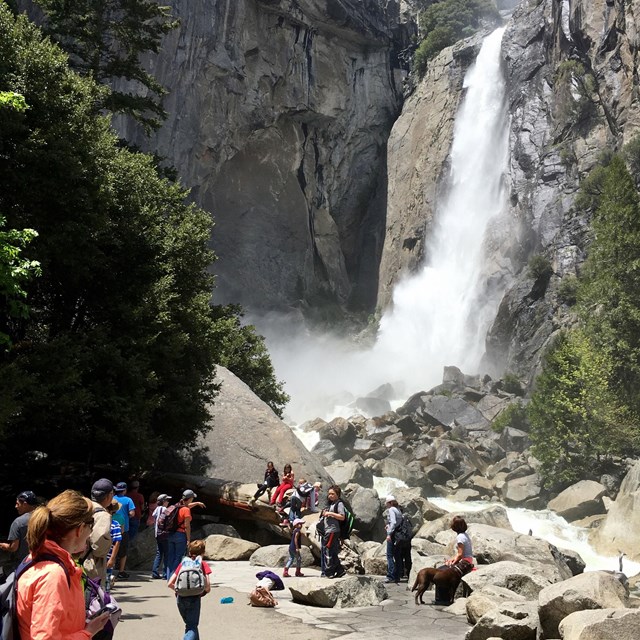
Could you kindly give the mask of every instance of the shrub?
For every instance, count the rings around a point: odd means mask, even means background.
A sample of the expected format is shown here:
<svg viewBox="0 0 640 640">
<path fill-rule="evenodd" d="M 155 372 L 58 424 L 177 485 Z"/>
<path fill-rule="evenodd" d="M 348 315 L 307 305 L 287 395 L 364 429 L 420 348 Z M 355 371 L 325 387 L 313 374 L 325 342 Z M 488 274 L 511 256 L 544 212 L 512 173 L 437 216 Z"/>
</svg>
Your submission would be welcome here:
<svg viewBox="0 0 640 640">
<path fill-rule="evenodd" d="M 536 254 L 531 256 L 528 263 L 528 274 L 535 280 L 548 280 L 553 273 L 553 269 L 550 260 L 545 256 L 541 254 Z"/>
<path fill-rule="evenodd" d="M 568 306 L 572 306 L 576 304 L 578 291 L 578 280 L 576 276 L 570 273 L 561 280 L 558 290 L 558 294 L 560 301 Z"/>
<path fill-rule="evenodd" d="M 501 433 L 507 427 L 528 431 L 528 419 L 526 409 L 520 400 L 508 405 L 503 411 L 502 410 L 492 422 L 491 427 L 494 432 Z"/>
</svg>

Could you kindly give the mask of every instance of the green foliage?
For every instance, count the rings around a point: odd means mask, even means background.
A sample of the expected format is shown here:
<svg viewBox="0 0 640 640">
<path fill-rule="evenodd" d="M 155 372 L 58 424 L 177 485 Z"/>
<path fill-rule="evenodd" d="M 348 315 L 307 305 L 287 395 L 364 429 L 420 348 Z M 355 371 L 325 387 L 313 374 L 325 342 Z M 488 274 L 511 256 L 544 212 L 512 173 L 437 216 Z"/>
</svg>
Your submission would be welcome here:
<svg viewBox="0 0 640 640">
<path fill-rule="evenodd" d="M 42 264 L 42 277 L 23 282 L 31 313 L 8 326 L 13 347 L 0 356 L 0 422 L 4 428 L 2 447 L 6 461 L 22 462 L 27 451 L 41 451 L 51 460 L 77 461 L 89 467 L 102 463 L 152 465 L 164 451 L 192 443 L 207 427 L 206 403 L 213 399 L 214 325 L 209 305 L 212 280 L 207 271 L 213 257 L 207 246 L 211 227 L 210 215 L 186 202 L 187 191 L 160 175 L 151 157 L 120 148 L 107 119 L 94 114 L 104 91 L 94 81 L 70 72 L 65 55 L 22 16 L 16 18 L 0 3 L 0 87 L 22 95 L 29 106 L 14 127 L 0 128 L 0 206 L 11 229 L 34 229 L 39 233 L 23 250 L 23 259 Z"/>
<path fill-rule="evenodd" d="M 256 333 L 254 325 L 242 325 L 242 310 L 236 305 L 213 307 L 214 322 L 213 339 L 216 351 L 215 356 L 217 363 L 227 368 L 251 388 L 254 393 L 273 409 L 280 418 L 289 397 L 285 392 L 282 383 L 276 380 L 274 370 L 264 343 L 264 338 Z"/>
<path fill-rule="evenodd" d="M 501 433 L 506 427 L 510 427 L 521 430 L 528 430 L 528 418 L 526 409 L 520 400 L 510 404 L 502 411 L 498 415 L 491 423 L 491 427 L 494 432 Z"/>
<path fill-rule="evenodd" d="M 632 178 L 620 157 L 616 155 L 608 166 L 602 180 L 602 189 L 592 221 L 593 239 L 583 271 L 583 280 L 580 290 L 581 316 L 590 335 L 599 348 L 607 353 L 614 363 L 613 377 L 625 399 L 637 411 L 640 407 L 638 392 L 640 385 L 640 201 Z"/>
<path fill-rule="evenodd" d="M 161 104 L 161 98 L 167 92 L 140 63 L 140 55 L 147 53 L 157 53 L 163 37 L 178 24 L 172 19 L 170 7 L 161 5 L 155 0 L 75 0 L 71 3 L 66 0 L 36 0 L 47 16 L 46 27 L 48 34 L 69 53 L 71 66 L 83 75 L 90 75 L 100 83 L 122 86 L 124 81 L 137 90 L 111 90 L 105 94 L 99 106 L 114 113 L 123 112 L 137 119 L 148 131 L 159 127 L 166 114 Z"/>
<path fill-rule="evenodd" d="M 588 72 L 582 63 L 575 60 L 567 60 L 560 63 L 556 69 L 555 82 L 556 118 L 563 126 L 568 125 L 578 130 L 583 130 L 595 116 L 597 112 L 594 96 L 597 88 L 594 76 Z"/>
<path fill-rule="evenodd" d="M 503 378 L 503 389 L 508 393 L 520 396 L 524 394 L 523 390 L 522 385 L 518 377 L 514 374 L 510 373 L 506 373 Z"/>
<path fill-rule="evenodd" d="M 499 14 L 492 0 L 443 0 L 432 4 L 419 14 L 419 23 L 421 32 L 426 34 L 415 53 L 413 63 L 414 69 L 419 76 L 423 76 L 426 70 L 428 62 L 445 48 L 454 44 L 460 39 L 473 35 L 479 28 L 483 19 L 497 24 L 499 20 Z"/>
<path fill-rule="evenodd" d="M 575 305 L 577 301 L 578 289 L 578 280 L 575 275 L 569 274 L 562 279 L 558 288 L 558 294 L 560 301 L 569 306 Z"/>
<path fill-rule="evenodd" d="M 640 134 L 636 134 L 623 148 L 623 157 L 627 165 L 629 172 L 633 176 L 636 186 L 640 185 Z"/>
<path fill-rule="evenodd" d="M 533 443 L 533 453 L 542 463 L 541 471 L 547 485 L 556 486 L 571 483 L 598 473 L 605 461 L 612 456 L 631 451 L 637 444 L 637 431 L 632 427 L 628 413 L 618 401 L 609 382 L 614 363 L 605 353 L 597 349 L 583 331 L 576 330 L 559 336 L 545 357 L 543 373 L 537 379 L 535 392 L 528 407 L 528 414 L 531 424 L 530 436 Z"/>
<path fill-rule="evenodd" d="M 550 260 L 545 256 L 541 254 L 533 254 L 528 261 L 528 274 L 535 280 L 548 280 L 553 273 L 553 269 Z"/>
<path fill-rule="evenodd" d="M 29 279 L 41 274 L 39 262 L 21 257 L 22 249 L 32 241 L 38 235 L 34 229 L 12 230 L 5 231 L 1 230 L 5 225 L 5 219 L 0 216 L 0 308 L 5 310 L 0 319 L 0 348 L 10 346 L 9 326 L 12 321 L 20 318 L 25 319 L 28 315 L 28 307 L 25 301 L 27 294 L 23 287 Z M 3 98 L 0 93 L 0 103 Z"/>
</svg>

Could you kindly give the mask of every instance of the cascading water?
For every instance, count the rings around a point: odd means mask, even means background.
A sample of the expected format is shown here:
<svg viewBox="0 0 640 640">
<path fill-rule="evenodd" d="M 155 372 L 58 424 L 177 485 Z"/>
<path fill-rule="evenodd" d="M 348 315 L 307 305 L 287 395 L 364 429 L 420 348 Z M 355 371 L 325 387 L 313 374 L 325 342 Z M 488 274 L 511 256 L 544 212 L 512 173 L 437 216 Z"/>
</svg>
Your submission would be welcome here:
<svg viewBox="0 0 640 640">
<path fill-rule="evenodd" d="M 503 175 L 507 168 L 508 150 L 507 140 L 508 126 L 505 98 L 505 84 L 500 66 L 500 47 L 504 29 L 498 29 L 485 40 L 475 63 L 468 71 L 464 81 L 465 95 L 456 118 L 447 195 L 437 208 L 435 229 L 429 243 L 426 263 L 420 272 L 397 285 L 393 298 L 393 309 L 382 318 L 376 345 L 368 351 L 354 350 L 334 337 L 297 334 L 295 328 L 279 322 L 275 330 L 266 322 L 255 322 L 266 337 L 278 377 L 285 380 L 291 401 L 286 413 L 295 423 L 319 415 L 326 418 L 353 413 L 336 398 L 346 390 L 355 396 L 365 394 L 390 381 L 404 397 L 440 383 L 444 365 L 457 365 L 466 373 L 476 373 L 484 350 L 484 339 L 502 293 L 498 290 L 490 291 L 484 285 L 489 274 L 483 271 L 485 262 L 484 239 L 489 221 L 499 215 L 505 204 Z"/>
<path fill-rule="evenodd" d="M 474 66 L 467 72 L 464 82 L 466 93 L 455 123 L 448 194 L 438 212 L 435 230 L 428 245 L 427 261 L 420 273 L 396 286 L 393 297 L 393 310 L 382 318 L 375 354 L 388 363 L 396 360 L 397 368 L 393 377 L 413 381 L 413 390 L 430 387 L 440 382 L 444 365 L 456 365 L 468 373 L 476 373 L 484 350 L 484 336 L 495 313 L 499 297 L 483 291 L 484 239 L 488 223 L 505 208 L 505 192 L 502 180 L 508 158 L 507 117 L 505 103 L 505 85 L 500 68 L 500 47 L 504 29 L 499 29 L 486 38 Z"/>
</svg>

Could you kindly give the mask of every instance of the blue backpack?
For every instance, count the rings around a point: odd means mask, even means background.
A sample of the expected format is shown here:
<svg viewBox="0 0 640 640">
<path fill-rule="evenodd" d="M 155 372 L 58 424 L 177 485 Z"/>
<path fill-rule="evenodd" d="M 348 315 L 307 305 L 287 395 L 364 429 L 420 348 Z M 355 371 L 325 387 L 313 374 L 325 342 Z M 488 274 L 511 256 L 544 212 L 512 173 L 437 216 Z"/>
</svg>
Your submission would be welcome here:
<svg viewBox="0 0 640 640">
<path fill-rule="evenodd" d="M 42 554 L 35 558 L 28 561 L 21 562 L 14 572 L 8 575 L 0 586 L 0 640 L 19 640 L 20 638 L 17 620 L 16 606 L 17 598 L 17 582 L 20 576 L 27 570 L 39 562 L 44 561 L 51 561 L 55 562 L 63 568 L 70 588 L 70 578 L 67 569 L 60 558 L 52 554 Z"/>
</svg>

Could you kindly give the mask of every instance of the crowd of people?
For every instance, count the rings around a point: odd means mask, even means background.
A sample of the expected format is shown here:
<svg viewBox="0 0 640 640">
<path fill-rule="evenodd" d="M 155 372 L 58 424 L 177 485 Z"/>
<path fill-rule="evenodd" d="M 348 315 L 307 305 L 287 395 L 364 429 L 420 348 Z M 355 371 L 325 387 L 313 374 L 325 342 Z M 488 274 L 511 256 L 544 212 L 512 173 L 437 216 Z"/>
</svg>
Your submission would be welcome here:
<svg viewBox="0 0 640 640">
<path fill-rule="evenodd" d="M 87 618 L 85 595 L 87 580 L 96 580 L 108 593 L 117 580 L 127 580 L 126 564 L 129 545 L 136 537 L 141 527 L 153 527 L 156 543 L 156 553 L 151 568 L 151 578 L 165 580 L 176 593 L 178 609 L 185 623 L 185 640 L 197 640 L 201 597 L 210 591 L 209 568 L 203 560 L 204 541 L 192 539 L 192 508 L 205 506 L 192 489 L 186 489 L 175 504 L 169 494 L 154 492 L 146 504 L 137 480 L 115 484 L 103 477 L 92 484 L 89 498 L 69 489 L 41 506 L 33 490 L 18 493 L 15 505 L 18 516 L 13 522 L 6 542 L 0 542 L 0 549 L 12 553 L 15 572 L 17 621 L 22 639 L 71 638 L 79 640 L 101 633 L 112 612 L 106 611 Z M 303 513 L 319 511 L 321 482 L 312 484 L 301 478 L 296 485 L 292 465 L 286 465 L 281 482 L 273 463 L 269 462 L 252 503 L 269 490 L 269 500 L 280 514 L 282 527 L 290 527 L 289 557 L 283 569 L 283 577 L 290 577 L 289 571 L 295 563 L 295 576 L 302 577 Z M 340 487 L 334 484 L 328 488 L 326 506 L 322 508 L 316 528 L 321 537 L 321 575 L 331 579 L 343 577 L 346 573 L 339 556 L 344 536 L 340 526 L 348 516 Z M 387 582 L 398 583 L 408 577 L 411 570 L 411 523 L 392 494 L 386 497 Z M 450 527 L 456 532 L 455 555 L 444 566 L 459 566 L 464 573 L 473 568 L 472 548 L 465 520 L 457 516 Z M 203 582 L 195 594 L 181 590 L 181 571 L 192 561 Z"/>
</svg>

